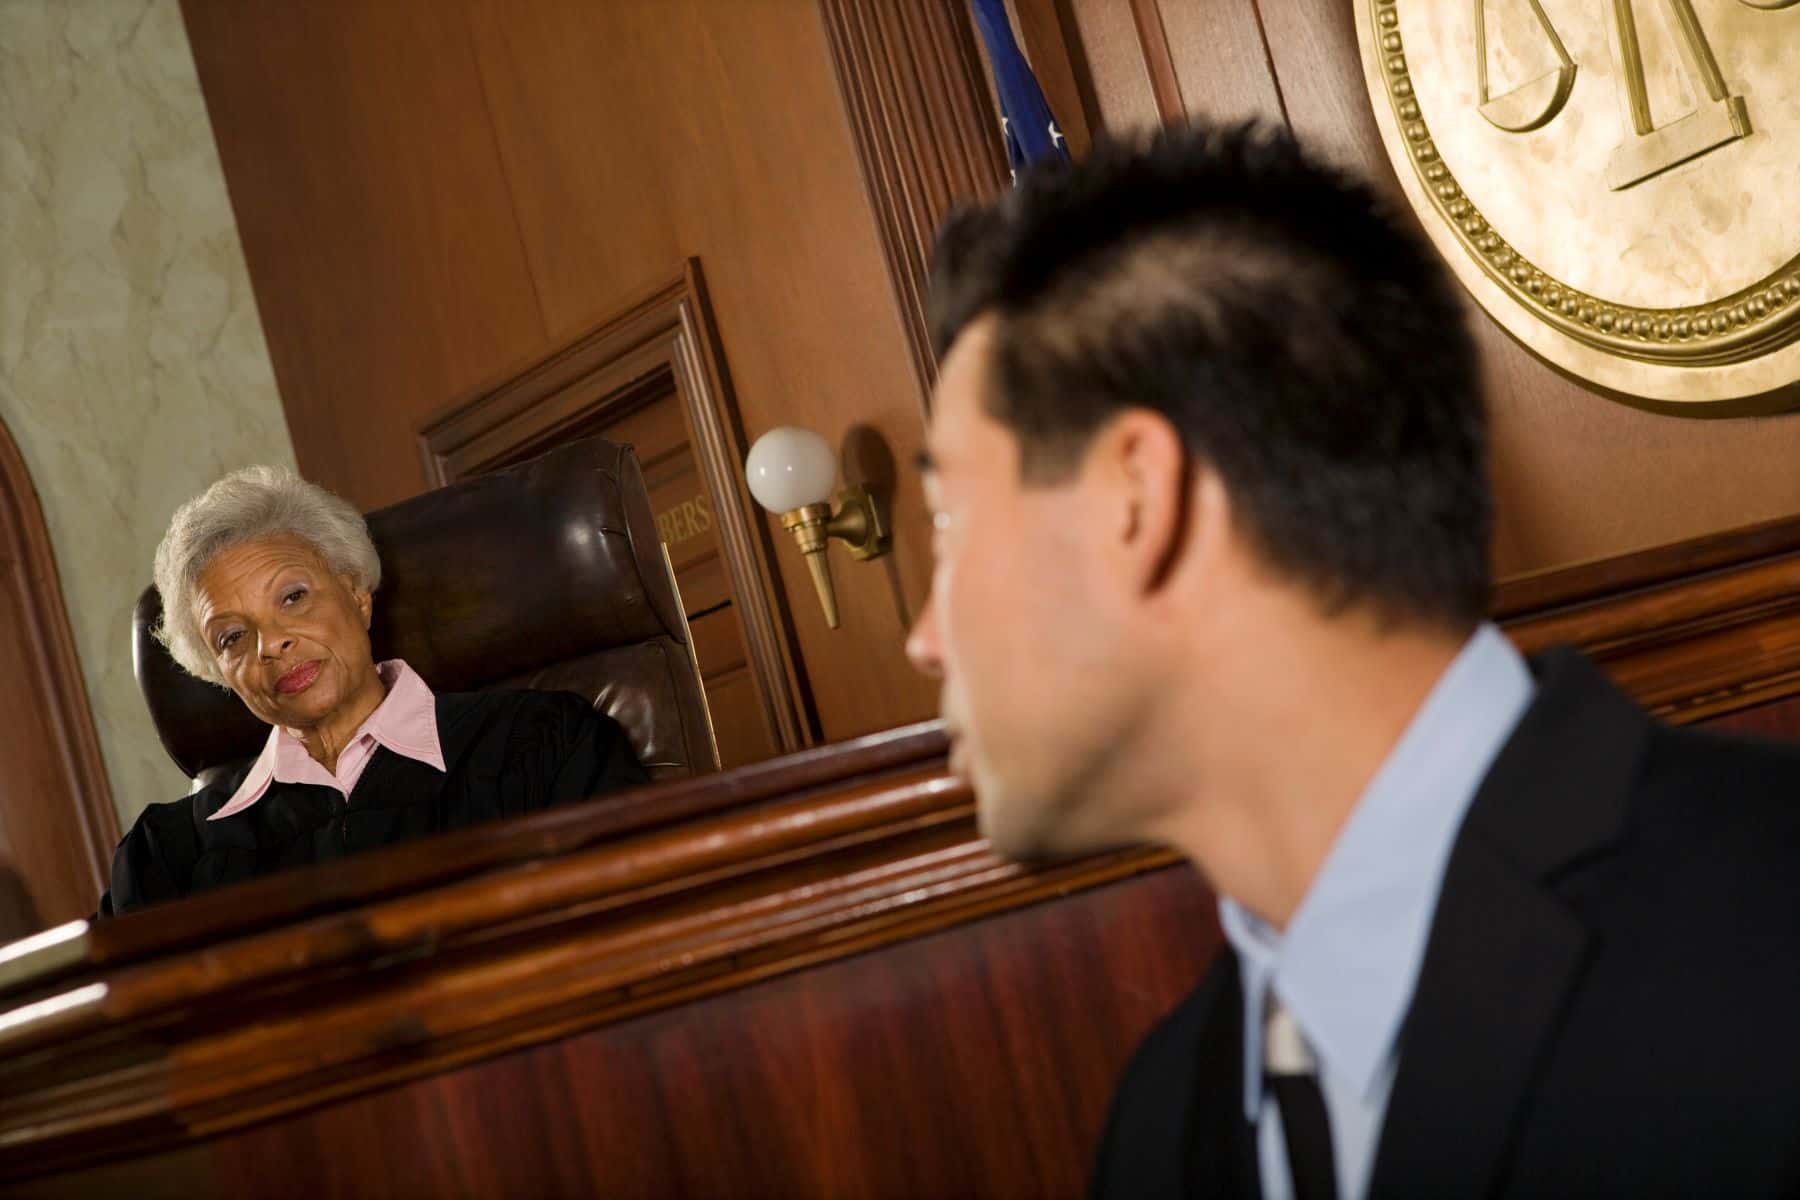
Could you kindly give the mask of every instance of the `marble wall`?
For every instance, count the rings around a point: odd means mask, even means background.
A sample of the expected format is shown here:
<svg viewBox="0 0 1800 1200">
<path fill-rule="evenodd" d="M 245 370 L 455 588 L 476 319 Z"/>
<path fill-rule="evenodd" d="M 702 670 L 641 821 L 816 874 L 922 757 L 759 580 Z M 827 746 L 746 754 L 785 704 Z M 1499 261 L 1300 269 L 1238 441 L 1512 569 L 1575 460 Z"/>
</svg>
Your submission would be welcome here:
<svg viewBox="0 0 1800 1200">
<path fill-rule="evenodd" d="M 178 0 L 0 0 L 0 414 L 27 459 L 45 513 L 122 828 L 147 804 L 180 796 L 186 783 L 160 747 L 132 678 L 128 624 L 135 597 L 149 579 L 154 548 L 174 507 L 226 471 L 253 462 L 293 463 L 293 454 Z"/>
</svg>

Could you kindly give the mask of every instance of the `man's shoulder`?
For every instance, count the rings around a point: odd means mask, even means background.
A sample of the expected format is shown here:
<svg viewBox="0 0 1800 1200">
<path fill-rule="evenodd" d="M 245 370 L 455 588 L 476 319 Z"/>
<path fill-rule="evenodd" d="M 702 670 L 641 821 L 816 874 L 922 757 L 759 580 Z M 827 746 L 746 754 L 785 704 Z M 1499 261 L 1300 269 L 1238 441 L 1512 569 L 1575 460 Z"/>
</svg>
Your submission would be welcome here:
<svg viewBox="0 0 1800 1200">
<path fill-rule="evenodd" d="M 1230 1057 L 1242 1054 L 1241 1027 L 1242 1001 L 1235 953 L 1224 946 L 1197 986 L 1151 1029 L 1137 1046 L 1115 1089 L 1095 1163 L 1091 1193 L 1096 1197 L 1174 1195 L 1184 1192 L 1196 1096 L 1205 1096 L 1224 1105 L 1241 1105 L 1241 1064 Z M 1203 1092 L 1198 1077 L 1203 1070 L 1213 1077 Z"/>
<path fill-rule="evenodd" d="M 1718 904 L 1740 904 L 1742 898 L 1760 892 L 1772 903 L 1789 896 L 1800 913 L 1800 873 L 1792 868 L 1800 858 L 1800 747 L 1727 734 L 1657 725 L 1651 736 L 1633 792 L 1622 855 L 1646 860 L 1660 872 L 1664 887 L 1696 908 L 1697 915 Z"/>
<path fill-rule="evenodd" d="M 1694 727 L 1673 727 L 1658 723 L 1654 728 L 1640 786 L 1651 791 L 1730 791 L 1747 799 L 1794 799 L 1800 779 L 1800 743 L 1787 743 Z"/>
<path fill-rule="evenodd" d="M 1699 840 L 1754 841 L 1742 849 L 1753 857 L 1794 850 L 1786 840 L 1800 831 L 1800 746 L 1669 724 L 1650 716 L 1581 654 L 1563 648 L 1535 659 L 1539 693 L 1492 765 L 1473 806 L 1464 834 L 1491 841 L 1525 870 L 1553 877 L 1610 858 L 1681 854 Z"/>
</svg>

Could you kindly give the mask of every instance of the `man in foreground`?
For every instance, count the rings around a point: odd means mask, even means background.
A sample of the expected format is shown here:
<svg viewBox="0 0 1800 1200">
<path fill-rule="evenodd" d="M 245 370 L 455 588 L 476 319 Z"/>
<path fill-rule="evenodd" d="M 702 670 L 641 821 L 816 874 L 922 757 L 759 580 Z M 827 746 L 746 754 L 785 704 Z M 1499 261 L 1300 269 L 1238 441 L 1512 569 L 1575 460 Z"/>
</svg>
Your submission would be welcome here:
<svg viewBox="0 0 1800 1200">
<path fill-rule="evenodd" d="M 941 236 L 931 302 L 942 368 L 928 443 L 936 566 L 930 602 L 908 641 L 915 662 L 941 678 L 954 768 L 974 782 L 984 832 L 1000 852 L 1027 859 L 1154 840 L 1184 851 L 1218 894 L 1228 945 L 1199 987 L 1144 1041 L 1115 1097 L 1095 1176 L 1104 1196 L 1774 1195 L 1800 1186 L 1800 754 L 1655 725 L 1574 652 L 1525 663 L 1486 617 L 1491 508 L 1477 362 L 1446 272 L 1423 241 L 1384 217 L 1367 189 L 1314 165 L 1282 134 L 1203 127 L 1099 147 L 1077 168 L 1034 173 L 997 205 L 957 216 Z"/>
</svg>

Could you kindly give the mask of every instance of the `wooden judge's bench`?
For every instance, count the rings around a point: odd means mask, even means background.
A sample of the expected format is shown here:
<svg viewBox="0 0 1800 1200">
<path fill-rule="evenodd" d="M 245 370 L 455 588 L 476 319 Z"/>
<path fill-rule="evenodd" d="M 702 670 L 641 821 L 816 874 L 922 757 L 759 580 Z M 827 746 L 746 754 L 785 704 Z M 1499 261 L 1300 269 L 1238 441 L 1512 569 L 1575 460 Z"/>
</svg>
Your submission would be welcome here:
<svg viewBox="0 0 1800 1200">
<path fill-rule="evenodd" d="M 8 1195 L 608 1196 L 1067 1194 L 1078 1192 L 1114 1077 L 1135 1039 L 1198 971 L 1217 940 L 1206 895 L 1186 869 L 1138 878 L 1168 860 L 1135 852 L 1034 872 L 996 860 L 973 835 L 971 796 L 945 773 L 942 733 L 923 725 L 703 779 L 667 784 L 290 874 L 108 921 L 0 969 L 42 972 L 0 1005 L 0 1191 Z M 1141 981 L 1114 993 L 1111 977 Z"/>
<path fill-rule="evenodd" d="M 942 731 L 925 724 L 693 780 L 672 782 L 224 890 L 0 950 L 0 1193 L 10 1196 L 1032 1196 L 1080 1194 L 1114 1081 L 1137 1039 L 1196 979 L 1219 942 L 1212 900 L 1190 868 L 1157 851 L 1129 851 L 1030 869 L 998 860 L 977 837 L 970 793 L 946 773 Z M 1655 712 L 1775 735 L 1800 735 L 1800 522 L 1788 522 L 1508 584 L 1497 607 L 1525 650 L 1573 640 Z"/>
</svg>

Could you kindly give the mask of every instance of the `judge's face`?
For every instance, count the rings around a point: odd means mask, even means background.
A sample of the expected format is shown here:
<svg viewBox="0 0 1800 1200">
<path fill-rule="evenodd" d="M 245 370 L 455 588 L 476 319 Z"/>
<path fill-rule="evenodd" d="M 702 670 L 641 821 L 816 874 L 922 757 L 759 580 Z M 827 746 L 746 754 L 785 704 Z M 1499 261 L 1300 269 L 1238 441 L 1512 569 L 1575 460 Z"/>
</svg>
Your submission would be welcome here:
<svg viewBox="0 0 1800 1200">
<path fill-rule="evenodd" d="M 1064 483 L 1021 483 L 1017 437 L 985 410 L 993 326 L 984 317 L 957 338 L 942 366 L 928 441 L 927 498 L 933 510 L 934 573 L 929 599 L 907 641 L 914 665 L 942 681 L 941 710 L 952 739 L 952 770 L 974 784 L 982 832 L 1001 854 L 1024 858 L 1096 848 L 1115 839 L 1102 780 L 1109 751 L 1118 749 L 1119 722 L 1129 713 L 1130 649 L 1119 636 L 1129 623 L 1098 548 L 1104 515 L 1085 467 Z"/>
<path fill-rule="evenodd" d="M 372 608 L 371 593 L 353 586 L 347 576 L 333 573 L 309 542 L 292 535 L 277 535 L 238 544 L 215 555 L 198 580 L 196 612 L 207 647 L 227 683 L 257 717 L 267 723 L 302 730 L 329 724 L 334 712 L 380 686 L 373 667 L 368 631 Z"/>
</svg>

